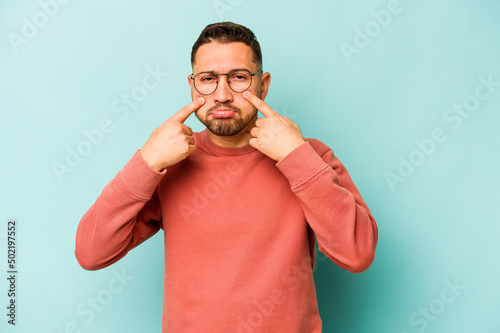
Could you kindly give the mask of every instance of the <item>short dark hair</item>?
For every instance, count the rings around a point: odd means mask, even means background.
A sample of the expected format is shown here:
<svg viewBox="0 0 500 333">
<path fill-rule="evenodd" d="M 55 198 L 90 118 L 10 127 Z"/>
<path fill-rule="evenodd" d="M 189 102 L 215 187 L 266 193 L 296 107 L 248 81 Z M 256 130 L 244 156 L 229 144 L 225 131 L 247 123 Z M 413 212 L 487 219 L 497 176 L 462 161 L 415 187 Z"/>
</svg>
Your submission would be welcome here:
<svg viewBox="0 0 500 333">
<path fill-rule="evenodd" d="M 192 47 L 191 58 L 191 64 L 194 65 L 195 61 L 195 57 L 198 50 L 202 45 L 213 42 L 225 43 L 238 42 L 242 42 L 251 48 L 253 52 L 253 60 L 260 68 L 262 65 L 262 55 L 260 45 L 254 33 L 249 29 L 241 25 L 231 22 L 221 22 L 207 25 L 202 32 Z"/>
</svg>

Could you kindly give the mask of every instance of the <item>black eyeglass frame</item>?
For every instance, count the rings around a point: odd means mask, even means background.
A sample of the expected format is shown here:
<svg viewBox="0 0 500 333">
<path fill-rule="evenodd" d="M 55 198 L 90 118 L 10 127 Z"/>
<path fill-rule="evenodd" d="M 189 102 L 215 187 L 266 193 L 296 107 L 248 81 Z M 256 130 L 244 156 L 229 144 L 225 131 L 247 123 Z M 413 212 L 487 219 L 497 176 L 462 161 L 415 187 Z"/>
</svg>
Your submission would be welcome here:
<svg viewBox="0 0 500 333">
<path fill-rule="evenodd" d="M 219 82 L 219 76 L 222 75 L 227 75 L 228 79 L 228 85 L 232 91 L 236 92 L 237 93 L 242 93 L 249 89 L 252 83 L 253 77 L 254 76 L 260 72 L 264 73 L 262 69 L 252 74 L 248 69 L 233 69 L 228 73 L 224 73 L 216 74 L 213 72 L 200 72 L 195 75 L 191 73 L 190 79 L 193 80 L 193 84 L 197 92 L 202 95 L 207 96 L 212 94 L 217 90 Z M 204 94 L 206 93 L 201 93 L 197 88 L 195 83 L 195 79 L 197 75 L 204 74 L 208 74 L 206 73 L 215 75 L 216 79 L 216 83 L 215 88 L 211 93 Z M 250 75 L 250 82 L 248 86 L 245 90 L 241 91 L 237 91 L 232 88 L 229 79 L 229 75 L 237 71 L 247 71 Z"/>
</svg>

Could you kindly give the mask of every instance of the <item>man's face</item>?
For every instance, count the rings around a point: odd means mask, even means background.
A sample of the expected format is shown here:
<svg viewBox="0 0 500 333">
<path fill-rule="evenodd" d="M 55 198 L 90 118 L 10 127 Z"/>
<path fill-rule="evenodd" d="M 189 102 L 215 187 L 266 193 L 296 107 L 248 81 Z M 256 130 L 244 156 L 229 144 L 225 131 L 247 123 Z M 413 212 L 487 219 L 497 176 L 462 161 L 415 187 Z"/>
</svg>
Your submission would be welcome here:
<svg viewBox="0 0 500 333">
<path fill-rule="evenodd" d="M 214 134 L 220 136 L 229 136 L 236 135 L 244 130 L 251 129 L 257 117 L 257 109 L 246 100 L 241 93 L 237 93 L 228 86 L 228 75 L 220 75 L 218 79 L 218 85 L 216 91 L 210 95 L 202 95 L 196 91 L 192 80 L 188 79 L 191 89 L 192 100 L 201 96 L 205 98 L 206 102 L 196 113 L 197 118 Z M 201 72 L 212 72 L 216 74 L 225 74 L 234 69 L 247 69 L 252 74 L 261 69 L 253 61 L 253 52 L 251 48 L 243 43 L 239 42 L 225 43 L 212 42 L 202 45 L 197 51 L 193 68 L 194 75 Z M 252 83 L 248 90 L 263 100 L 267 94 L 270 80 L 270 73 L 263 74 L 259 73 L 252 77 Z"/>
</svg>

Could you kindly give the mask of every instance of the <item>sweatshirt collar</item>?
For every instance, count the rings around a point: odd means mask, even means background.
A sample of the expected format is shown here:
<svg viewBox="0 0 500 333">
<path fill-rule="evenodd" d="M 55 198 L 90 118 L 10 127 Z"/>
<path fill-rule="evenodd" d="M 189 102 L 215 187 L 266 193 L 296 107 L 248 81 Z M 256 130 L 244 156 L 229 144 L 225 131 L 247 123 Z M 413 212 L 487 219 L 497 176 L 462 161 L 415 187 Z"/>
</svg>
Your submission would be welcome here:
<svg viewBox="0 0 500 333">
<path fill-rule="evenodd" d="M 216 156 L 231 156 L 242 155 L 254 152 L 258 150 L 249 145 L 237 148 L 233 148 L 220 146 L 214 143 L 209 137 L 206 129 L 199 133 L 199 139 L 201 139 L 201 148 L 204 148 L 208 151 L 206 152 Z"/>
</svg>

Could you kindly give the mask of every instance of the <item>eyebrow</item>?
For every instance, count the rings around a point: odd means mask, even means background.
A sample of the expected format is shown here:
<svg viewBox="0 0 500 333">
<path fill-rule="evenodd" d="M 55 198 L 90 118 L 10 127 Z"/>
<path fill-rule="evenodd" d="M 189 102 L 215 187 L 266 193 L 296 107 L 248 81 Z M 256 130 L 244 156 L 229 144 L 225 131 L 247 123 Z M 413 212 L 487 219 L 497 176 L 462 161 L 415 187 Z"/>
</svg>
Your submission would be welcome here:
<svg viewBox="0 0 500 333">
<path fill-rule="evenodd" d="M 246 68 L 234 68 L 236 69 L 231 69 L 231 70 L 226 73 L 229 73 L 233 71 L 244 70 L 245 70 L 249 71 L 251 74 L 251 70 Z M 201 71 L 196 74 L 203 73 L 207 73 L 218 74 L 214 71 Z"/>
</svg>

